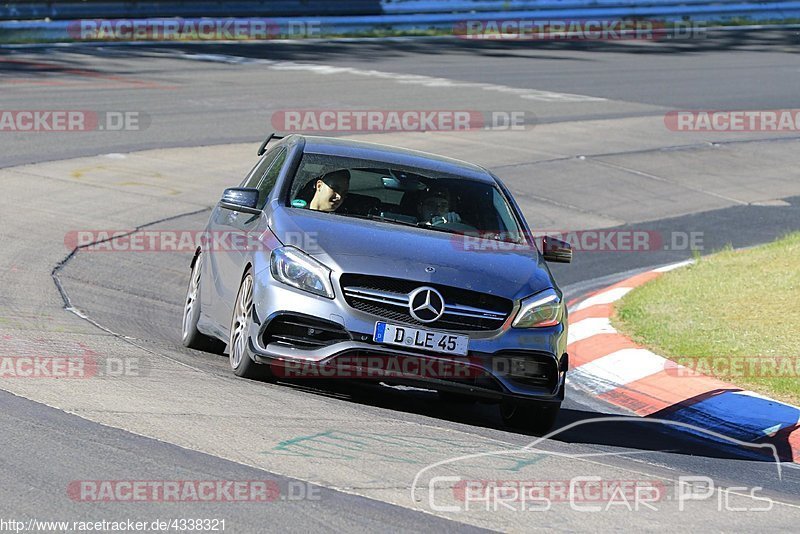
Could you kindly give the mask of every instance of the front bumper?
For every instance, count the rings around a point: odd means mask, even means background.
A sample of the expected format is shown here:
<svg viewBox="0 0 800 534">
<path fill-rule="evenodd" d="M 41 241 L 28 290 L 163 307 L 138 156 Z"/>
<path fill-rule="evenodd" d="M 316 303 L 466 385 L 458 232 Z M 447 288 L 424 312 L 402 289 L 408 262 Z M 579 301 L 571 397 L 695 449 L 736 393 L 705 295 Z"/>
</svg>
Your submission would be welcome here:
<svg viewBox="0 0 800 534">
<path fill-rule="evenodd" d="M 372 339 L 375 322 L 386 319 L 353 309 L 345 302 L 338 284 L 334 285 L 335 299 L 320 298 L 276 282 L 267 271 L 257 275 L 254 290 L 254 322 L 250 327 L 249 344 L 250 353 L 256 362 L 286 368 L 302 364 L 307 367 L 350 369 L 355 377 L 363 377 L 358 368 L 363 358 L 392 358 L 420 360 L 428 364 L 444 366 L 455 363 L 461 371 L 468 370 L 467 375 L 442 376 L 435 373 L 415 373 L 399 375 L 395 371 L 376 368 L 369 369 L 369 378 L 379 378 L 396 383 L 426 386 L 433 389 L 465 393 L 490 400 L 506 399 L 510 397 L 548 402 L 560 402 L 563 398 L 568 359 L 566 352 L 567 331 L 564 324 L 538 329 L 518 329 L 509 327 L 516 312 L 516 307 L 502 328 L 488 332 L 455 332 L 470 335 L 469 352 L 464 358 L 375 343 Z M 308 348 L 266 341 L 270 325 L 276 318 L 314 318 L 341 329 L 341 338 L 325 345 Z M 388 320 L 396 325 L 403 322 Z"/>
</svg>

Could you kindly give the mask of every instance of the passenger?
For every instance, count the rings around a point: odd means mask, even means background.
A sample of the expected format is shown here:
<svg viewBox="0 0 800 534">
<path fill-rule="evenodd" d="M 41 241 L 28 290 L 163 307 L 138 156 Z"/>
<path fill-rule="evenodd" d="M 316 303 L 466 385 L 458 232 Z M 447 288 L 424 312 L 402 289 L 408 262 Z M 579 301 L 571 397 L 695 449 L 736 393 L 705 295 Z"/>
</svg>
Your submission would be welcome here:
<svg viewBox="0 0 800 534">
<path fill-rule="evenodd" d="M 349 189 L 350 175 L 349 171 L 344 169 L 329 172 L 316 180 L 314 191 L 314 195 L 309 204 L 309 209 L 326 212 L 332 212 L 340 207 Z"/>
<path fill-rule="evenodd" d="M 437 225 L 449 223 L 460 223 L 461 219 L 457 212 L 451 211 L 450 193 L 447 188 L 435 186 L 423 192 L 418 204 L 418 215 L 420 222 L 432 225 Z"/>
</svg>

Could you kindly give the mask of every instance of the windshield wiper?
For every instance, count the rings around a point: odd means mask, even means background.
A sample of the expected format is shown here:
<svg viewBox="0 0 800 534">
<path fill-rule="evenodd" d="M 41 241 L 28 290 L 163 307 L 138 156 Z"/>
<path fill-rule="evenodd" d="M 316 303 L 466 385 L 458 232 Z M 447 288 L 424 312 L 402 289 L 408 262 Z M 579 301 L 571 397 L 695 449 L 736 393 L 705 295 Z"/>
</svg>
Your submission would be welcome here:
<svg viewBox="0 0 800 534">
<path fill-rule="evenodd" d="M 388 218 L 373 214 L 340 214 L 346 217 L 380 221 L 385 222 L 397 224 L 416 227 L 418 223 L 408 221 L 404 221 L 396 219 Z"/>
<path fill-rule="evenodd" d="M 416 224 L 417 227 L 423 228 L 431 230 L 445 233 L 456 234 L 463 234 L 459 232 L 445 228 L 439 227 L 425 223 L 426 222 L 421 222 Z"/>
<path fill-rule="evenodd" d="M 440 232 L 459 235 L 464 235 L 460 232 L 431 225 L 426 222 L 414 222 L 391 218 L 373 214 L 341 214 L 343 216 L 384 222 L 401 225 L 427 229 Z"/>
</svg>

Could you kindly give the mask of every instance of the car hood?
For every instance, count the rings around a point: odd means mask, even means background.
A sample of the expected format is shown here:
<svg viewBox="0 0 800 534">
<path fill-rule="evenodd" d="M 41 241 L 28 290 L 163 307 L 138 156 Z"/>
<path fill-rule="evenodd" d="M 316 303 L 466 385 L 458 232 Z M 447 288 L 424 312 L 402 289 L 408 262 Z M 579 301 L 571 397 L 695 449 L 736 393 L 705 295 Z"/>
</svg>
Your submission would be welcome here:
<svg viewBox="0 0 800 534">
<path fill-rule="evenodd" d="M 555 286 L 548 268 L 535 249 L 519 248 L 515 251 L 496 249 L 508 248 L 505 243 L 470 240 L 465 242 L 462 236 L 411 227 L 304 210 L 279 207 L 273 211 L 269 221 L 271 229 L 283 244 L 296 246 L 335 271 L 346 273 L 369 274 L 459 287 L 513 299 L 521 298 Z M 481 242 L 491 250 L 476 250 Z"/>
</svg>

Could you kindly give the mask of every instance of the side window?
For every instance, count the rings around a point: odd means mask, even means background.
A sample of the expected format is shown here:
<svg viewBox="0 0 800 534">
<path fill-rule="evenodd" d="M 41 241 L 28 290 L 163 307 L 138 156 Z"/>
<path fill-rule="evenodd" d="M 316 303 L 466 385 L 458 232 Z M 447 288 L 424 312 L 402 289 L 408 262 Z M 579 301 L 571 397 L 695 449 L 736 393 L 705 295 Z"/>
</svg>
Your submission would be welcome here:
<svg viewBox="0 0 800 534">
<path fill-rule="evenodd" d="M 257 188 L 259 183 L 261 182 L 261 179 L 270 167 L 282 150 L 282 146 L 278 148 L 274 148 L 266 153 L 253 169 L 241 185 L 241 187 L 253 188 Z"/>
<path fill-rule="evenodd" d="M 499 190 L 493 188 L 493 206 L 500 223 L 499 233 L 507 235 L 505 236 L 515 242 L 525 242 L 522 238 L 522 234 L 513 214 L 511 207 L 504 198 Z"/>
<path fill-rule="evenodd" d="M 263 209 L 266 202 L 267 197 L 274 187 L 278 177 L 286 159 L 287 153 L 287 149 L 281 149 L 279 153 L 267 171 L 263 175 L 260 181 L 256 186 L 259 190 L 258 209 Z"/>
</svg>

